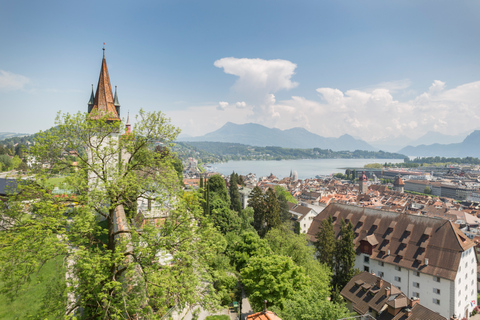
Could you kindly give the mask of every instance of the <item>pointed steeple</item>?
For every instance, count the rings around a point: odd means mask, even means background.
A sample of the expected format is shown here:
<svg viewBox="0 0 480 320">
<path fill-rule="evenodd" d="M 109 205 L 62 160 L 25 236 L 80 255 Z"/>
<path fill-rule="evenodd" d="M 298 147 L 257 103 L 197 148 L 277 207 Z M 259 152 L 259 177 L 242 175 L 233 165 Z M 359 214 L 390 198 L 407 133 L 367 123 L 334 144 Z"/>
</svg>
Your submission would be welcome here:
<svg viewBox="0 0 480 320">
<path fill-rule="evenodd" d="M 120 117 L 120 104 L 118 100 L 117 91 L 117 86 L 115 86 L 114 104 L 118 117 Z"/>
<path fill-rule="evenodd" d="M 127 134 L 131 133 L 131 125 L 129 121 L 129 114 L 128 112 L 126 126 L 126 130 L 125 134 Z"/>
<path fill-rule="evenodd" d="M 93 83 L 92 86 L 92 90 L 90 98 L 88 104 L 88 113 L 90 113 L 94 105 L 94 98 Z"/>
<path fill-rule="evenodd" d="M 94 103 L 92 109 L 88 112 L 90 113 L 89 118 L 92 119 L 97 119 L 102 115 L 107 113 L 111 115 L 108 120 L 115 120 L 120 121 L 118 113 L 115 107 L 114 102 L 107 66 L 105 57 L 105 53 L 103 50 L 103 57 L 101 69 L 98 83 L 94 99 Z M 93 110 L 97 113 L 95 116 L 90 115 Z"/>
</svg>

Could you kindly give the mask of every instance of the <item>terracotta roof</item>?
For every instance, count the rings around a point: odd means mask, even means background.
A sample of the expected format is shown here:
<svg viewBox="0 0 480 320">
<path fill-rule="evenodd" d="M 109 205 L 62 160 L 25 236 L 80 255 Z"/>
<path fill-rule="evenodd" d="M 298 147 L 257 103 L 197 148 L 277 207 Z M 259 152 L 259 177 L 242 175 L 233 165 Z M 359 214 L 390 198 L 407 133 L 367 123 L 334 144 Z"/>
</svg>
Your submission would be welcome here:
<svg viewBox="0 0 480 320">
<path fill-rule="evenodd" d="M 388 282 L 374 275 L 367 272 L 362 272 L 351 279 L 340 293 L 344 298 L 352 303 L 353 310 L 362 316 L 373 309 L 379 315 L 375 318 L 379 320 L 447 320 L 443 316 L 421 305 L 419 300 L 414 300 L 408 299 L 402 291 Z"/>
<path fill-rule="evenodd" d="M 350 221 L 354 227 L 360 226 L 354 230 L 357 235 L 354 241 L 355 248 L 359 250 L 360 241 L 370 235 L 374 235 L 379 244 L 374 247 L 370 258 L 413 270 L 451 280 L 455 279 L 462 252 L 474 246 L 473 242 L 450 221 L 418 215 L 413 215 L 335 203 L 328 206 L 314 218 L 308 233 L 310 241 L 315 241 L 322 220 L 331 216 L 336 218 L 332 225 L 337 237 L 340 231 L 341 220 L 352 214 Z M 431 234 L 427 239 L 424 235 L 424 231 L 431 227 Z M 390 228 L 392 221 L 396 223 L 394 229 Z M 425 265 L 425 258 L 428 258 L 429 263 Z M 359 223 L 361 218 L 365 217 L 363 223 Z"/>
<path fill-rule="evenodd" d="M 252 320 L 283 320 L 277 316 L 274 312 L 270 311 L 265 311 L 267 312 L 260 312 L 247 316 L 247 318 L 245 319 Z"/>
<path fill-rule="evenodd" d="M 404 186 L 405 184 L 401 178 L 400 176 L 397 176 L 396 180 L 394 182 L 394 186 Z"/>
<path fill-rule="evenodd" d="M 112 116 L 107 120 L 120 120 L 118 115 L 114 104 L 114 100 L 107 67 L 105 56 L 104 55 L 102 62 L 101 70 L 97 87 L 94 100 L 93 107 L 89 115 L 89 119 L 97 119 L 106 114 L 111 114 Z M 92 111 L 96 115 L 92 116 Z"/>
</svg>

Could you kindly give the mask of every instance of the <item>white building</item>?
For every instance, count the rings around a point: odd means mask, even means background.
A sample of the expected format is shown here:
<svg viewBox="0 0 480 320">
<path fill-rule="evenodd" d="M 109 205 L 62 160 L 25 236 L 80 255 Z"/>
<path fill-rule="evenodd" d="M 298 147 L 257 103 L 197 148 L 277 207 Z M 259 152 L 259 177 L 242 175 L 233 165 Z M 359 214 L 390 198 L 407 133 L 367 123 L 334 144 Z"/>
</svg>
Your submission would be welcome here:
<svg viewBox="0 0 480 320">
<path fill-rule="evenodd" d="M 476 305 L 477 297 L 476 293 L 477 285 L 477 265 L 473 247 L 474 243 L 450 221 L 442 219 L 384 211 L 335 203 L 328 206 L 314 218 L 308 233 L 311 241 L 314 241 L 322 220 L 331 215 L 334 221 L 334 229 L 338 238 L 342 219 L 352 223 L 355 237 L 354 244 L 357 252 L 355 267 L 363 271 L 373 272 L 400 289 L 409 297 L 416 297 L 421 299 L 423 305 L 447 318 L 455 315 L 460 319 L 469 315 Z"/>
</svg>

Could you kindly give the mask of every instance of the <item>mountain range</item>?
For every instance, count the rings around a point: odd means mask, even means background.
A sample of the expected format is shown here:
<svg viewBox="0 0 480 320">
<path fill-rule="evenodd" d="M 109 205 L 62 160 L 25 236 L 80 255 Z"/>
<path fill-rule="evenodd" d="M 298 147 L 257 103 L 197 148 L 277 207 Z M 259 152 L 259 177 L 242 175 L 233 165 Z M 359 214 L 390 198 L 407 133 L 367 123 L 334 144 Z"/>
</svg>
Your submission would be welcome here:
<svg viewBox="0 0 480 320">
<path fill-rule="evenodd" d="M 248 145 L 264 147 L 269 146 L 275 146 L 287 148 L 303 148 L 301 149 L 311 148 L 330 149 L 334 151 L 342 151 L 346 150 L 351 151 L 359 150 L 374 151 L 378 150 L 364 141 L 345 134 L 337 138 L 325 137 L 312 133 L 305 129 L 297 127 L 292 129 L 282 130 L 275 128 L 268 128 L 262 125 L 252 123 L 242 124 L 235 124 L 228 121 L 224 126 L 217 130 L 200 137 L 184 137 L 179 141 L 201 141 L 238 143 Z"/>
<path fill-rule="evenodd" d="M 458 143 L 441 144 L 437 143 L 426 145 L 425 144 L 413 147 L 414 146 L 408 146 L 403 148 L 397 152 L 410 156 L 430 156 L 453 157 L 480 157 L 480 130 L 475 130 L 465 138 L 462 142 Z"/>
</svg>

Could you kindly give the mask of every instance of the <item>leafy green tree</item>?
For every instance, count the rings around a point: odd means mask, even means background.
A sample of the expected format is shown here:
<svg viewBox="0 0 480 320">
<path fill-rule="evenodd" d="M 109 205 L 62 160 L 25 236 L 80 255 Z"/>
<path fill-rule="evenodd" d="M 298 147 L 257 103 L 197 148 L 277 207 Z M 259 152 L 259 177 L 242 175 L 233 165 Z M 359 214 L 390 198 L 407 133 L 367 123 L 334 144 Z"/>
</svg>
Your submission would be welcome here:
<svg viewBox="0 0 480 320">
<path fill-rule="evenodd" d="M 275 306 L 269 309 L 273 311 L 283 320 L 324 320 L 341 319 L 350 316 L 350 313 L 344 304 L 337 304 L 327 300 L 328 299 L 320 299 L 317 295 L 315 291 L 310 288 L 296 293 L 292 297 L 285 300 L 283 310 Z"/>
<path fill-rule="evenodd" d="M 228 244 L 226 252 L 236 270 L 240 272 L 246 265 L 251 258 L 255 256 L 263 256 L 267 255 L 271 253 L 271 249 L 269 247 L 267 242 L 263 239 L 261 239 L 255 231 L 243 231 L 239 236 L 232 234 L 228 234 L 227 237 Z"/>
<path fill-rule="evenodd" d="M 318 258 L 319 262 L 323 263 L 333 270 L 334 266 L 334 257 L 336 249 L 336 244 L 335 235 L 333 227 L 333 220 L 330 215 L 327 219 L 322 220 L 320 229 L 317 235 L 317 240 L 315 243 L 315 247 L 318 253 Z"/>
<path fill-rule="evenodd" d="M 427 186 L 424 188 L 424 192 L 423 193 L 427 194 L 431 194 L 432 192 L 431 188 Z"/>
<path fill-rule="evenodd" d="M 226 187 L 225 181 L 220 175 L 216 174 L 216 175 L 211 176 L 208 180 L 207 184 L 209 188 L 210 193 L 210 197 L 212 198 L 216 196 L 226 203 L 230 206 L 230 201 L 228 195 L 228 191 Z"/>
<path fill-rule="evenodd" d="M 9 170 L 12 166 L 12 158 L 6 154 L 2 155 L 0 155 L 0 163 L 2 163 L 2 166 L 3 170 Z"/>
<path fill-rule="evenodd" d="M 254 311 L 259 311 L 263 310 L 264 300 L 283 309 L 287 300 L 293 298 L 296 292 L 301 292 L 308 287 L 308 278 L 305 274 L 303 268 L 295 265 L 291 258 L 285 256 L 273 255 L 267 256 L 253 256 L 247 265 L 241 272 L 242 282 L 249 295 L 249 301 Z"/>
<path fill-rule="evenodd" d="M 254 213 L 253 208 L 249 207 L 247 207 L 239 212 L 239 217 L 241 221 L 241 230 L 243 230 L 247 231 L 251 230 L 255 231 L 254 227 L 253 229 Z"/>
<path fill-rule="evenodd" d="M 241 203 L 240 194 L 238 188 L 238 176 L 239 175 L 234 172 L 233 171 L 230 177 L 229 190 L 230 201 L 231 203 L 230 207 L 231 209 L 237 211 L 235 212 L 240 212 L 242 208 Z"/>
<path fill-rule="evenodd" d="M 297 200 L 293 197 L 289 191 L 282 187 L 277 185 L 274 189 L 276 194 L 277 194 L 277 197 L 280 197 L 280 195 L 283 195 L 288 202 L 296 204 L 297 202 Z"/>
<path fill-rule="evenodd" d="M 241 224 L 240 218 L 237 213 L 229 208 L 227 204 L 217 197 L 212 200 L 210 207 L 212 220 L 213 220 L 214 224 L 219 230 L 224 235 L 229 232 L 239 232 Z"/>
<path fill-rule="evenodd" d="M 334 266 L 335 272 L 333 280 L 334 286 L 340 290 L 347 284 L 354 275 L 355 272 L 354 267 L 355 260 L 354 239 L 353 225 L 349 222 L 348 225 L 342 218 L 340 236 L 336 243 L 335 260 Z"/>
<path fill-rule="evenodd" d="M 25 287 L 33 273 L 43 266 L 45 262 L 60 256 L 66 256 L 69 270 L 76 277 L 67 277 L 67 289 L 77 297 L 76 303 L 67 307 L 64 303 L 57 306 L 66 317 L 72 316 L 76 307 L 83 308 L 82 317 L 115 319 L 139 317 L 148 318 L 165 313 L 173 304 L 181 308 L 198 304 L 209 308 L 219 304 L 215 296 L 208 264 L 218 251 L 217 237 L 218 233 L 202 214 L 196 194 L 182 194 L 171 156 L 163 156 L 153 150 L 152 141 L 161 141 L 166 146 L 176 139 L 178 131 L 161 112 L 141 112 L 130 135 L 119 135 L 125 127 L 119 122 L 109 121 L 107 116 L 98 115 L 98 120 L 87 120 L 86 114 L 58 115 L 55 128 L 36 135 L 36 142 L 29 150 L 39 164 L 30 173 L 36 177 L 31 183 L 20 183 L 21 193 L 10 196 L 8 206 L 0 206 L 0 225 L 9 229 L 0 233 L 0 279 L 3 285 L 1 291 L 13 294 Z M 125 230 L 118 231 L 115 217 L 122 217 L 121 207 L 146 196 L 159 207 L 169 212 L 159 229 L 147 222 L 140 230 L 124 217 Z M 72 162 L 61 156 L 66 150 L 75 150 L 78 154 L 78 170 L 71 173 L 65 180 L 66 188 L 72 190 L 74 196 L 57 197 L 51 194 L 47 180 L 52 172 L 70 169 Z M 75 210 L 66 212 L 66 204 L 77 203 Z M 26 201 L 32 204 L 25 208 Z M 120 153 L 123 160 L 118 161 Z"/>
<path fill-rule="evenodd" d="M 182 161 L 177 157 L 176 156 L 173 160 L 173 166 L 177 174 L 178 179 L 179 183 L 183 186 L 183 175 L 184 167 Z"/>
</svg>

